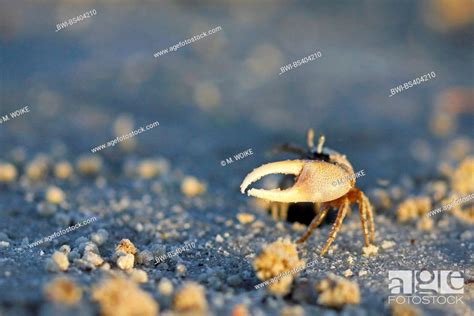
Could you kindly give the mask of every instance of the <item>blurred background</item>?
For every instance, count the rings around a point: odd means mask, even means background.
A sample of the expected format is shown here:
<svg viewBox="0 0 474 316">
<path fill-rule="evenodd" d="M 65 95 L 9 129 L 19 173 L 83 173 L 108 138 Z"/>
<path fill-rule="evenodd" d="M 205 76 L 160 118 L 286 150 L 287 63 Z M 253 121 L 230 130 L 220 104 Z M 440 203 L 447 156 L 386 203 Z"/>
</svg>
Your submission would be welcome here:
<svg viewBox="0 0 474 316">
<path fill-rule="evenodd" d="M 424 215 L 416 225 L 395 225 L 395 214 L 412 219 L 419 203 L 426 212 L 432 209 L 430 197 L 409 200 L 398 208 L 379 187 L 389 188 L 395 202 L 413 195 L 435 195 L 433 209 L 452 189 L 464 195 L 472 191 L 473 154 L 474 120 L 474 4 L 473 0 L 389 1 L 174 1 L 70 0 L 58 1 L 0 0 L 0 118 L 27 106 L 30 112 L 0 123 L 0 313 L 13 307 L 8 315 L 37 315 L 41 304 L 41 287 L 54 276 L 43 268 L 52 253 L 64 244 L 71 244 L 74 253 L 101 231 L 110 238 L 101 242 L 101 253 L 116 272 L 113 256 L 115 247 L 124 237 L 132 240 L 140 251 L 174 249 L 185 241 L 196 240 L 197 250 L 183 254 L 188 275 L 175 274 L 172 268 L 140 265 L 151 279 L 142 286 L 152 293 L 164 311 L 171 305 L 152 289 L 165 275 L 177 286 L 184 280 L 197 280 L 205 285 L 213 310 L 223 310 L 242 298 L 241 294 L 266 308 L 280 311 L 283 300 L 263 300 L 252 291 L 257 280 L 250 261 L 263 244 L 288 235 L 295 239 L 304 225 L 285 225 L 257 212 L 257 203 L 239 192 L 239 185 L 246 174 L 263 163 L 295 157 L 287 154 L 269 155 L 272 146 L 290 142 L 305 147 L 308 127 L 326 135 L 326 145 L 348 156 L 356 172 L 364 169 L 366 176 L 357 179 L 357 185 L 368 194 L 376 210 L 378 241 L 394 240 L 399 247 L 384 251 L 372 262 L 361 257 L 362 267 L 371 273 L 360 280 L 364 309 L 385 313 L 386 270 L 392 268 L 468 268 L 472 258 L 472 229 L 464 225 L 473 218 L 473 206 L 458 222 L 442 213 L 438 225 Z M 314 267 L 309 279 L 322 276 L 334 262 L 346 262 L 346 253 L 359 254 L 362 242 L 356 217 L 347 219 L 336 243 L 340 247 L 331 258 L 316 258 L 322 262 Z M 37 247 L 26 250 L 28 244 L 95 215 L 98 222 Z M 73 260 L 69 274 L 88 287 L 102 274 L 89 271 L 82 260 Z M 159 125 L 90 157 L 91 149 L 157 121 Z M 155 59 L 154 54 L 218 26 L 222 30 Z M 281 67 L 320 51 L 322 57 L 279 75 Z M 392 89 L 432 72 L 437 76 L 389 97 Z M 316 237 L 301 247 L 302 256 L 310 261 L 322 238 Z M 57 25 L 93 9 L 97 14 L 57 31 Z M 220 287 L 227 275 L 242 275 L 241 284 Z M 254 154 L 235 162 L 234 156 L 251 148 Z M 78 306 L 78 315 L 88 315 L 92 304 Z M 305 307 L 309 315 L 318 314 L 321 308 L 310 304 Z M 222 282 L 209 275 L 217 270 L 223 275 Z M 290 304 L 302 302 L 296 290 Z M 72 162 L 77 162 L 80 178 L 74 175 Z M 138 171 L 139 179 L 128 177 L 129 170 Z M 44 313 L 42 315 L 64 315 L 70 312 Z M 54 166 L 54 178 L 48 175 L 48 168 Z M 232 156 L 234 163 L 220 165 Z M 131 304 L 142 301 L 125 298 Z M 445 309 L 434 315 L 446 315 Z"/>
<path fill-rule="evenodd" d="M 105 149 L 99 153 L 117 167 L 123 157 L 165 156 L 183 169 L 205 178 L 212 187 L 229 189 L 237 195 L 237 186 L 246 173 L 261 163 L 273 159 L 266 154 L 273 145 L 287 142 L 305 144 L 305 132 L 310 127 L 326 135 L 326 145 L 348 155 L 356 170 L 365 169 L 367 176 L 361 182 L 363 187 L 381 179 L 393 179 L 409 173 L 429 175 L 435 169 L 440 158 L 451 155 L 465 156 L 472 149 L 473 125 L 473 32 L 474 4 L 471 0 L 395 1 L 264 1 L 256 4 L 251 1 L 160 1 L 15 1 L 1 0 L 0 44 L 1 54 L 1 93 L 0 116 L 28 105 L 30 112 L 0 125 L 0 159 L 6 159 L 20 146 L 28 157 L 60 147 L 70 157 L 90 153 L 90 149 L 122 135 L 127 131 L 159 120 L 160 126 L 135 137 L 128 145 Z M 221 31 L 157 58 L 152 54 L 220 25 Z M 437 77 L 390 97 L 390 89 L 433 71 Z M 318 51 L 323 57 L 280 75 L 279 68 Z M 56 25 L 94 8 L 98 14 L 56 32 Z M 254 156 L 224 167 L 219 161 L 252 147 Z"/>
</svg>

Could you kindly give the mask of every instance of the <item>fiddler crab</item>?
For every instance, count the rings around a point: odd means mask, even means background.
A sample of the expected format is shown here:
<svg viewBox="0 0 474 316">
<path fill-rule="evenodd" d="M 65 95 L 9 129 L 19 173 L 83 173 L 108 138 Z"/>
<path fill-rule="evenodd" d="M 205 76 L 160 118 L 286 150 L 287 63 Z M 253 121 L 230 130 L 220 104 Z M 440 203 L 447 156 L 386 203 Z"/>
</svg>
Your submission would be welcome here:
<svg viewBox="0 0 474 316">
<path fill-rule="evenodd" d="M 323 146 L 326 138 L 321 134 L 317 146 L 314 146 L 314 131 L 309 128 L 307 136 L 308 151 L 293 145 L 282 145 L 280 150 L 300 154 L 302 159 L 281 161 L 265 164 L 255 169 L 245 177 L 240 187 L 242 193 L 244 194 L 249 185 L 267 175 L 274 174 L 296 175 L 294 186 L 284 190 L 278 189 L 266 190 L 253 188 L 247 191 L 248 195 L 274 202 L 289 203 L 310 202 L 320 205 L 320 210 L 311 222 L 303 236 L 295 242 L 299 243 L 306 241 L 316 227 L 320 225 L 331 207 L 338 209 L 337 215 L 325 245 L 320 253 L 321 257 L 325 254 L 334 240 L 352 203 L 357 203 L 366 247 L 370 245 L 369 240 L 374 243 L 375 231 L 372 208 L 368 199 L 364 193 L 355 187 L 355 178 L 349 176 L 355 173 L 352 166 L 345 156 L 335 151 Z M 348 180 L 335 186 L 333 182 L 343 178 Z"/>
</svg>

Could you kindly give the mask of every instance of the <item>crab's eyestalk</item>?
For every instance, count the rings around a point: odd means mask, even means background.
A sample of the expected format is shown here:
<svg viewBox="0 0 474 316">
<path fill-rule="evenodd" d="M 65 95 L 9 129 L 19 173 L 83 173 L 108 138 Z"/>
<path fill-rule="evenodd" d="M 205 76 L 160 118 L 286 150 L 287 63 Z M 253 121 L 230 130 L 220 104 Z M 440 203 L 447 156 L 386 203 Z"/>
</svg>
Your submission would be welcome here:
<svg viewBox="0 0 474 316">
<path fill-rule="evenodd" d="M 322 134 L 321 134 L 318 141 L 317 149 L 317 153 L 320 154 L 322 153 L 325 140 L 325 136 Z"/>
<path fill-rule="evenodd" d="M 314 148 L 314 131 L 311 127 L 309 130 L 308 128 L 307 135 L 307 144 L 308 148 Z"/>
</svg>

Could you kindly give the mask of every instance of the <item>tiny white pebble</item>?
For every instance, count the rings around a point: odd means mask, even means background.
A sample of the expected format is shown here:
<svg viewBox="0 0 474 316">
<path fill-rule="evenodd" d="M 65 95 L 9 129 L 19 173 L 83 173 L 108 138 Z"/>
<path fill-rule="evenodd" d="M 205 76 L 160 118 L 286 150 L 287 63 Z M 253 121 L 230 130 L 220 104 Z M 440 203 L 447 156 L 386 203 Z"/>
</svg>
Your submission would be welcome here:
<svg viewBox="0 0 474 316">
<path fill-rule="evenodd" d="M 134 256 L 131 254 L 126 254 L 117 258 L 117 265 L 120 269 L 125 270 L 132 269 L 134 265 Z"/>
<path fill-rule="evenodd" d="M 352 265 L 354 261 L 354 258 L 352 256 L 348 256 L 350 257 L 346 257 L 348 258 L 346 259 L 348 263 Z"/>
<path fill-rule="evenodd" d="M 393 247 L 397 244 L 395 242 L 391 241 L 384 240 L 381 245 L 382 248 L 384 249 L 388 249 Z"/>
<path fill-rule="evenodd" d="M 359 277 L 367 275 L 369 273 L 365 270 L 360 270 L 358 274 L 359 276 Z"/>
<path fill-rule="evenodd" d="M 100 266 L 100 269 L 104 271 L 107 271 L 111 269 L 111 267 L 109 263 L 107 262 L 106 262 Z"/>
<path fill-rule="evenodd" d="M 59 251 L 67 255 L 68 254 L 71 252 L 71 247 L 69 245 L 65 244 L 66 245 L 62 245 L 59 249 Z"/>
<path fill-rule="evenodd" d="M 109 234 L 108 233 L 105 229 L 100 229 L 95 233 L 91 234 L 91 240 L 95 243 L 100 246 L 103 245 L 108 238 Z"/>
<path fill-rule="evenodd" d="M 86 251 L 83 256 L 83 259 L 95 266 L 100 266 L 104 261 L 101 256 L 91 251 Z"/>
<path fill-rule="evenodd" d="M 62 253 L 64 252 L 55 251 L 51 257 L 46 262 L 46 270 L 50 272 L 54 272 L 65 271 L 68 269 L 69 265 L 69 261 L 66 254 Z"/>
<path fill-rule="evenodd" d="M 54 186 L 52 186 L 48 188 L 46 194 L 46 199 L 49 203 L 54 204 L 60 204 L 64 201 L 65 197 L 65 193 L 59 188 Z"/>
<path fill-rule="evenodd" d="M 130 275 L 132 280 L 137 283 L 144 283 L 148 282 L 148 277 L 147 273 L 143 270 L 139 269 L 132 269 Z"/>
<path fill-rule="evenodd" d="M 0 241 L 0 248 L 6 248 L 10 246 L 10 243 L 5 241 Z"/>
<path fill-rule="evenodd" d="M 161 294 L 165 296 L 170 296 L 173 292 L 173 285 L 171 281 L 166 278 L 162 278 L 164 279 L 161 279 L 158 285 L 158 290 L 160 293 Z"/>
<path fill-rule="evenodd" d="M 378 247 L 373 245 L 369 245 L 368 247 L 363 247 L 363 256 L 367 257 L 371 256 L 375 256 L 376 255 L 378 251 Z"/>
<path fill-rule="evenodd" d="M 177 276 L 185 276 L 186 272 L 186 266 L 182 264 L 178 264 L 176 267 L 176 272 Z"/>
<path fill-rule="evenodd" d="M 220 243 L 224 242 L 224 238 L 219 234 L 218 234 L 215 239 L 217 243 L 218 242 Z"/>
</svg>

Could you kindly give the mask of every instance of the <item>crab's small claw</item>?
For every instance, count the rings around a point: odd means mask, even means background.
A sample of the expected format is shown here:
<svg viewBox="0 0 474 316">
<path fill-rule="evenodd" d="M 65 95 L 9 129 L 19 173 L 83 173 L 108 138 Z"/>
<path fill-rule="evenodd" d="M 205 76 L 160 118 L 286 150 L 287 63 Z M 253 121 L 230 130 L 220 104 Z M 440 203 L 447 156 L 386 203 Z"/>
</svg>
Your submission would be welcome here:
<svg viewBox="0 0 474 316">
<path fill-rule="evenodd" d="M 276 202 L 285 202 L 289 203 L 298 202 L 322 202 L 331 200 L 341 196 L 341 192 L 350 189 L 350 185 L 334 186 L 328 184 L 328 174 L 334 177 L 343 177 L 345 174 L 340 168 L 332 164 L 323 161 L 303 160 L 287 160 L 265 164 L 255 169 L 245 177 L 241 185 L 241 191 L 243 194 L 249 185 L 267 175 L 272 174 L 292 174 L 297 176 L 295 183 L 292 187 L 284 190 L 276 189 L 271 190 L 255 189 L 250 189 L 247 193 L 248 195 Z"/>
</svg>

